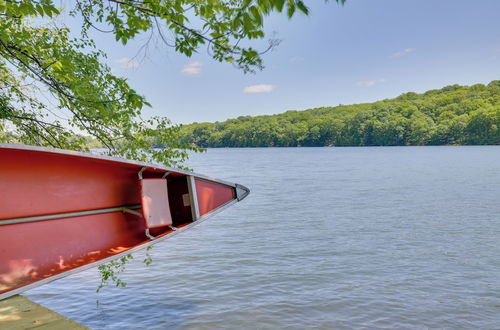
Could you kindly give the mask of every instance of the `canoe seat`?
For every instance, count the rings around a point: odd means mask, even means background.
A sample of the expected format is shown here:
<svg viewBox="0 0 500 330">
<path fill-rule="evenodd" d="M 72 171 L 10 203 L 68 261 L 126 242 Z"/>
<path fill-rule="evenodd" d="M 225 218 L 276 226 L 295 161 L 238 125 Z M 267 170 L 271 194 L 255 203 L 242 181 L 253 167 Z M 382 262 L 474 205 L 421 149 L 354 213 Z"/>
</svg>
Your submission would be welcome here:
<svg viewBox="0 0 500 330">
<path fill-rule="evenodd" d="M 141 179 L 140 182 L 141 196 L 142 212 L 146 229 L 168 226 L 172 225 L 172 218 L 170 210 L 168 195 L 167 180 L 163 178 L 148 178 L 146 179 Z"/>
</svg>

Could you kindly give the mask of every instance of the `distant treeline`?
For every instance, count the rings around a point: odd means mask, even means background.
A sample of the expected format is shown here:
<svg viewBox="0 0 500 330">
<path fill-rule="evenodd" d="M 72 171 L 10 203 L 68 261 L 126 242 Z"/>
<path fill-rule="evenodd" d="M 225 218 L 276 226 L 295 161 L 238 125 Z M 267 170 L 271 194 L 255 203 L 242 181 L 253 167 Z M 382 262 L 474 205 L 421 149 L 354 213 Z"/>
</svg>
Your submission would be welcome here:
<svg viewBox="0 0 500 330">
<path fill-rule="evenodd" d="M 183 126 L 181 130 L 181 138 L 184 142 L 193 143 L 201 147 L 286 147 L 309 146 L 401 146 L 410 145 L 483 144 L 500 144 L 500 79 L 487 85 L 480 84 L 469 86 L 454 85 L 420 94 L 409 92 L 395 98 L 371 103 L 319 108 L 301 111 L 288 111 L 281 114 L 251 117 L 245 116 L 214 123 L 195 123 Z"/>
</svg>

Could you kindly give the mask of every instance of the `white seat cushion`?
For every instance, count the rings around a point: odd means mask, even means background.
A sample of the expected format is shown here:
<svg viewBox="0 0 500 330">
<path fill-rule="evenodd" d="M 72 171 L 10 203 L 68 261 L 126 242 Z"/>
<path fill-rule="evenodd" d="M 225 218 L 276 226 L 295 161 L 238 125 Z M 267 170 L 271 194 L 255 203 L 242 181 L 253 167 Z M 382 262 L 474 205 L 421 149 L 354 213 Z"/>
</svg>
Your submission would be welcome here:
<svg viewBox="0 0 500 330">
<path fill-rule="evenodd" d="M 165 226 L 172 225 L 172 219 L 169 204 L 167 183 L 166 179 L 158 178 L 149 178 L 140 180 L 141 190 L 141 195 L 142 211 L 144 218 L 146 228 L 155 228 Z"/>
</svg>

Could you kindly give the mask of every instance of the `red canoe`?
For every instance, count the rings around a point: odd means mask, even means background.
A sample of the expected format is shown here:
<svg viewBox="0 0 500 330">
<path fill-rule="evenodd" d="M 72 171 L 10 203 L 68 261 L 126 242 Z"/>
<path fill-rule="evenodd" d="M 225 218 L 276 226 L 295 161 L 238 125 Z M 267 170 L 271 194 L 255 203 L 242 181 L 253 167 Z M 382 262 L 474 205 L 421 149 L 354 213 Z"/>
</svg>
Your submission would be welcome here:
<svg viewBox="0 0 500 330">
<path fill-rule="evenodd" d="M 0 144 L 0 300 L 7 297 L 71 274 L 96 266 L 159 242 L 187 229 L 247 196 L 250 192 L 246 187 L 181 170 L 151 164 L 84 153 L 18 145 Z"/>
</svg>

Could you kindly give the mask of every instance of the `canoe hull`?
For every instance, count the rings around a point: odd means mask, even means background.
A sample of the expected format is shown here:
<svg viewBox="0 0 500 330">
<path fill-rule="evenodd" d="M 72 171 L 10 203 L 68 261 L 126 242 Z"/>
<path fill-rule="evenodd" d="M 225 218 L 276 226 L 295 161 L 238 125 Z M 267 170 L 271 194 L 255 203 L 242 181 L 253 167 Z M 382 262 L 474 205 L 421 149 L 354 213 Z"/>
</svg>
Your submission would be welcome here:
<svg viewBox="0 0 500 330">
<path fill-rule="evenodd" d="M 104 263 L 153 244 L 185 230 L 238 201 L 242 197 L 237 188 L 242 186 L 184 171 L 155 165 L 95 155 L 24 146 L 0 145 L 0 299 L 65 276 Z M 147 224 L 141 216 L 140 178 L 160 178 L 164 176 L 168 189 L 168 199 L 173 227 L 151 228 L 149 237 L 145 235 Z"/>
</svg>

